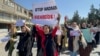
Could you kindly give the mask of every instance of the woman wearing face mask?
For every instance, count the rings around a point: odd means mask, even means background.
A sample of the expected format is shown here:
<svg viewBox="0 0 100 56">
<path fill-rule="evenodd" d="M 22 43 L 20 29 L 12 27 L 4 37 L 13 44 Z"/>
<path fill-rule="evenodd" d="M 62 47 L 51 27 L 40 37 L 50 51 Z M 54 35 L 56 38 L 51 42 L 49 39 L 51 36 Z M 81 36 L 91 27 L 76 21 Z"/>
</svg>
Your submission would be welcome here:
<svg viewBox="0 0 100 56">
<path fill-rule="evenodd" d="M 79 40 L 80 42 L 81 32 L 76 22 L 72 22 L 71 26 L 69 27 L 67 23 L 67 18 L 65 16 L 65 24 L 64 25 L 67 30 L 68 43 L 68 49 L 70 52 L 70 56 L 77 56 L 77 53 L 79 49 L 79 42 L 78 44 Z M 71 35 L 71 31 L 79 31 L 77 33 L 79 34 L 73 35 Z M 86 46 L 85 44 L 84 46 Z M 83 39 L 83 38 L 82 37 L 82 39 Z M 82 42 L 82 44 L 83 44 L 83 43 Z"/>
<path fill-rule="evenodd" d="M 19 36 L 20 39 L 19 40 L 18 47 L 17 45 L 18 52 L 18 56 L 32 56 L 32 43 L 33 41 L 30 33 L 30 29 L 26 26 L 26 23 L 25 25 L 21 27 L 21 32 L 19 33 L 15 33 L 14 36 Z"/>
</svg>

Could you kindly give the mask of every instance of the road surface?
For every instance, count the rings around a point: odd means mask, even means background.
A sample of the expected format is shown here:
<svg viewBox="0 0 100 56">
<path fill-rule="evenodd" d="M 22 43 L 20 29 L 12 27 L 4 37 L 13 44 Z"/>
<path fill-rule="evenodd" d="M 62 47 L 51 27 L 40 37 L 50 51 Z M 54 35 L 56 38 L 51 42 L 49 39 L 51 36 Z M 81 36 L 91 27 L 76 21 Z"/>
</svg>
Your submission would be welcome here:
<svg viewBox="0 0 100 56">
<path fill-rule="evenodd" d="M 0 56 L 7 56 L 7 52 L 5 52 L 4 48 L 6 44 L 6 42 L 2 43 L 0 43 Z M 92 51 L 90 56 L 100 56 L 100 45 L 97 45 L 99 46 Z M 62 52 L 60 56 L 69 56 L 69 51 L 65 50 L 67 51 L 64 51 L 63 54 Z M 33 56 L 36 56 L 36 53 L 37 49 L 35 48 L 33 48 L 32 52 L 33 50 Z M 16 56 L 17 49 L 16 51 L 15 49 L 12 56 Z M 0 37 L 4 36 L 5 35 L 7 34 L 5 33 L 0 33 Z M 78 54 L 78 56 L 79 56 L 79 55 Z"/>
</svg>

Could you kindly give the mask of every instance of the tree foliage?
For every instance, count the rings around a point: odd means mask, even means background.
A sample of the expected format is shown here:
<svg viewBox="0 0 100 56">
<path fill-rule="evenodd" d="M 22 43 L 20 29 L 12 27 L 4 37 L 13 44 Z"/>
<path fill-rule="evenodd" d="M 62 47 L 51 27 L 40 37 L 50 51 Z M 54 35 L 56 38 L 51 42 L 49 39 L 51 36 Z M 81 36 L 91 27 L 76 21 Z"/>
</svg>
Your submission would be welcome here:
<svg viewBox="0 0 100 56">
<path fill-rule="evenodd" d="M 100 23 L 100 8 L 98 9 L 93 6 L 95 5 L 91 5 L 90 9 L 90 13 L 89 11 L 88 14 L 87 18 L 81 17 L 80 16 L 78 12 L 79 11 L 75 11 L 73 16 L 71 20 L 69 21 L 72 22 L 77 22 L 79 24 L 80 22 L 80 24 L 84 22 L 88 23 L 92 23 L 97 24 L 99 21 Z"/>
<path fill-rule="evenodd" d="M 76 11 L 76 13 L 75 11 L 72 19 L 72 22 L 77 22 L 79 25 L 80 21 L 80 17 L 78 13 L 78 11 Z"/>
</svg>

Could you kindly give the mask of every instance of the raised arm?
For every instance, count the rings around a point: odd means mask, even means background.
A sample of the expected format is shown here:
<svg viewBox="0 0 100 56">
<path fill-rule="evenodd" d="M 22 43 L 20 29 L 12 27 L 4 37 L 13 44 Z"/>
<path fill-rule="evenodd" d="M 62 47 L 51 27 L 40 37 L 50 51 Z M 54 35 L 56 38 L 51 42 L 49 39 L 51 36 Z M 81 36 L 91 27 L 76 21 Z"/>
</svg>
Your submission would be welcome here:
<svg viewBox="0 0 100 56">
<path fill-rule="evenodd" d="M 28 26 L 27 27 L 25 23 L 24 25 L 28 32 L 30 32 L 30 28 Z"/>
<path fill-rule="evenodd" d="M 13 24 L 11 24 L 10 28 L 10 32 L 9 30 L 10 34 L 15 34 L 17 30 L 15 25 Z"/>
<path fill-rule="evenodd" d="M 59 26 L 61 15 L 59 13 L 57 19 L 58 22 L 54 29 L 53 29 L 52 33 L 52 37 L 54 37 L 56 34 L 57 30 Z"/>
<path fill-rule="evenodd" d="M 44 32 L 42 28 L 38 25 L 35 25 L 37 32 L 37 33 L 41 35 L 42 34 L 44 34 Z"/>
<path fill-rule="evenodd" d="M 69 19 L 65 16 L 64 25 L 64 26 L 68 31 L 70 28 L 68 26 L 67 20 Z"/>
<path fill-rule="evenodd" d="M 17 39 L 16 38 L 12 38 L 12 37 L 16 37 L 16 33 L 17 31 L 16 26 L 12 23 L 10 27 L 10 29 L 9 34 L 11 38 L 9 39 L 12 41 L 16 41 Z"/>
</svg>

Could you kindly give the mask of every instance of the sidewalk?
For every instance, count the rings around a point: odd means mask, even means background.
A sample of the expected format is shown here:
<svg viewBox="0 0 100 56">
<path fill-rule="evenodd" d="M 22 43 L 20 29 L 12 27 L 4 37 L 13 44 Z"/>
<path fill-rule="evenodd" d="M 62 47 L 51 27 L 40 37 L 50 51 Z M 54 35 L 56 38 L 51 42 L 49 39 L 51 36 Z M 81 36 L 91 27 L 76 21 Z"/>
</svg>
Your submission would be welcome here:
<svg viewBox="0 0 100 56">
<path fill-rule="evenodd" d="M 8 34 L 7 29 L 0 29 L 0 38 L 6 36 Z"/>
<path fill-rule="evenodd" d="M 0 56 L 7 56 L 7 52 L 5 52 L 4 48 L 6 44 L 6 42 L 2 43 L 0 43 Z M 93 50 L 90 56 L 100 56 L 100 45 L 98 45 L 98 47 Z M 33 52 L 33 56 L 37 56 L 36 55 L 37 50 L 35 46 L 32 50 Z M 62 54 L 59 56 L 71 56 L 67 53 L 69 53 L 67 50 Z M 7 35 L 7 32 L 3 33 L 0 33 L 0 37 L 3 37 Z M 15 49 L 12 56 L 16 56 L 16 51 Z M 78 56 L 79 56 L 79 55 L 78 54 Z"/>
<path fill-rule="evenodd" d="M 7 32 L 3 32 L 5 33 L 0 33 L 0 38 L 6 36 L 7 34 Z"/>
</svg>

